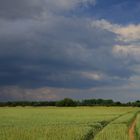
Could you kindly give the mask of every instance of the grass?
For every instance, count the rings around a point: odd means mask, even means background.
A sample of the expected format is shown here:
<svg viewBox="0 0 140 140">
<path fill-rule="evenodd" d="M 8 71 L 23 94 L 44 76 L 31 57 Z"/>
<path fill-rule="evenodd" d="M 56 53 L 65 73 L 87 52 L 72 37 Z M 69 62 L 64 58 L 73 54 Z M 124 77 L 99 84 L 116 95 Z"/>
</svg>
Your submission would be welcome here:
<svg viewBox="0 0 140 140">
<path fill-rule="evenodd" d="M 47 127 L 42 126 L 40 127 L 27 127 L 29 128 L 23 127 L 5 127 L 2 129 L 0 129 L 0 138 L 3 140 L 60 140 L 64 139 L 71 140 L 77 140 L 86 139 L 87 135 L 92 129 L 90 127 L 72 126 L 47 126 Z"/>
<path fill-rule="evenodd" d="M 131 112 L 129 112 L 124 115 L 123 115 L 117 119 L 116 119 L 110 123 L 107 127 L 104 128 L 106 129 L 102 129 L 104 130 L 100 132 L 95 138 L 95 140 L 129 140 L 129 137 L 128 132 L 129 126 L 135 117 L 138 111 L 137 109 Z"/>
<path fill-rule="evenodd" d="M 140 138 L 140 114 L 138 114 L 136 119 L 136 123 L 135 132 L 136 140 L 139 140 Z"/>
<path fill-rule="evenodd" d="M 111 124 L 109 125 L 95 137 L 95 140 L 129 140 L 128 133 L 128 127 L 124 124 Z"/>
<path fill-rule="evenodd" d="M 37 108 L 29 107 L 24 108 L 20 107 L 12 108 L 5 107 L 0 109 L 0 139 L 3 140 L 47 140 L 89 140 L 93 138 L 95 134 L 102 130 L 94 140 L 107 140 L 111 140 L 109 138 L 114 131 L 112 130 L 116 130 L 115 134 L 118 139 L 116 140 L 126 140 L 128 136 L 127 132 L 128 126 L 127 128 L 126 122 L 128 122 L 124 116 L 114 121 L 104 129 L 102 129 L 106 124 L 122 115 L 127 114 L 130 121 L 132 115 L 137 109 L 129 107 L 80 107 L 66 108 L 44 107 Z M 118 137 L 122 131 L 125 132 L 121 138 Z M 127 113 L 132 111 L 133 113 Z M 121 128 L 120 126 L 121 123 Z"/>
</svg>

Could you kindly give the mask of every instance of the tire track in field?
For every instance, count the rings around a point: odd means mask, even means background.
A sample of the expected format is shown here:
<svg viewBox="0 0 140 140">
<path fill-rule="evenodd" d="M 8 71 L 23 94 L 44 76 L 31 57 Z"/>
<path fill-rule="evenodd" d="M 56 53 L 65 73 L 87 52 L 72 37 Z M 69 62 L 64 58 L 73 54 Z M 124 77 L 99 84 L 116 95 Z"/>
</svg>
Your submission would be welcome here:
<svg viewBox="0 0 140 140">
<path fill-rule="evenodd" d="M 90 129 L 89 134 L 88 132 L 84 139 L 85 140 L 93 140 L 93 139 L 97 133 L 98 133 L 109 123 L 107 121 L 103 121 L 101 122 L 97 125 L 88 125 L 91 127 L 91 131 Z"/>
<path fill-rule="evenodd" d="M 130 140 L 135 140 L 135 132 L 136 120 L 137 116 L 136 116 L 129 129 L 129 136 Z"/>
<path fill-rule="evenodd" d="M 87 138 L 86 136 L 84 140 L 94 140 L 95 136 L 99 133 L 108 125 L 112 122 L 127 114 L 129 114 L 129 113 L 134 111 L 129 111 L 129 112 L 122 114 L 116 117 L 110 121 L 103 124 L 101 128 L 98 128 L 95 134 L 94 135 L 92 131 L 92 133 L 88 133 L 87 136 Z M 93 128 L 92 125 L 91 127 Z M 131 140 L 131 139 L 130 138 L 130 140 Z M 132 138 L 132 140 L 133 140 L 133 139 Z"/>
</svg>

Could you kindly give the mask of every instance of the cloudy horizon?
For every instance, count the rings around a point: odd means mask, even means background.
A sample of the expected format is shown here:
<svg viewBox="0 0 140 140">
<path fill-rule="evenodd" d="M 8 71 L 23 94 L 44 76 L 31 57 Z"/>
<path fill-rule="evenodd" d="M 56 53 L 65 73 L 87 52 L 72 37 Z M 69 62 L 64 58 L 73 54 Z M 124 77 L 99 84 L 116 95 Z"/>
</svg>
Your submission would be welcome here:
<svg viewBox="0 0 140 140">
<path fill-rule="evenodd" d="M 119 100 L 124 102 L 138 100 L 140 99 L 140 19 L 139 15 L 140 9 L 140 2 L 137 0 L 110 0 L 106 1 L 102 0 L 21 0 L 23 1 L 15 0 L 1 0 L 0 3 L 0 101 L 27 100 L 58 100 L 67 97 L 75 99 L 94 98 L 99 98 Z"/>
</svg>

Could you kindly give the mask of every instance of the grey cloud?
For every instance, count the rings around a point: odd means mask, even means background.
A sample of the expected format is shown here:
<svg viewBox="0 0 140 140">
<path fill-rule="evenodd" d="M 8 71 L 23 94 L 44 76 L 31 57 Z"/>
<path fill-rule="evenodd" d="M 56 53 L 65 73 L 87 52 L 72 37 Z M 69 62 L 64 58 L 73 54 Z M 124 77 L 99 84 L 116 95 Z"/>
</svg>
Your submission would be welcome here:
<svg viewBox="0 0 140 140">
<path fill-rule="evenodd" d="M 113 86 L 105 87 L 98 87 L 90 89 L 78 89 L 58 88 L 54 88 L 46 87 L 33 89 L 31 88 L 23 88 L 15 86 L 9 86 L 1 87 L 0 90 L 0 101 L 15 101 L 19 100 L 24 101 L 22 100 L 32 101 L 57 100 L 64 99 L 62 98 L 69 97 L 74 99 L 78 99 L 97 98 L 112 99 L 116 101 L 128 102 L 129 101 L 135 101 L 140 98 L 139 91 L 139 84 L 136 88 L 136 86 L 127 85 L 129 86 L 122 86 L 122 85 L 118 87 L 111 87 Z"/>
<path fill-rule="evenodd" d="M 68 88 L 79 88 L 85 89 L 93 87 L 105 87 L 103 86 L 126 84 L 128 80 L 135 72 L 130 67 L 130 63 L 126 63 L 124 60 L 120 61 L 120 59 L 116 58 L 112 52 L 112 47 L 117 44 L 121 43 L 120 41 L 116 40 L 117 34 L 111 31 L 94 26 L 93 28 L 92 23 L 97 20 L 84 17 L 72 17 L 74 16 L 67 17 L 60 13 L 56 14 L 52 13 L 52 9 L 48 8 L 44 9 L 45 4 L 38 0 L 32 1 L 24 0 L 21 2 L 15 0 L 10 6 L 11 1 L 7 0 L 2 4 L 4 8 L 0 8 L 0 70 L 0 86 L 15 85 L 20 86 L 26 88 L 38 88 L 47 86 L 51 87 Z M 61 12 L 66 9 L 71 9 L 78 1 L 64 1 L 67 3 L 63 3 L 63 0 L 58 3 L 57 4 L 55 0 L 51 1 L 43 1 L 48 4 L 52 8 L 57 7 Z M 106 78 L 98 80 L 89 78 L 82 75 L 81 76 L 81 72 L 93 73 L 94 72 L 101 73 Z M 79 1 L 85 4 L 89 0 L 85 0 L 83 1 Z M 14 7 L 18 7 L 16 11 Z"/>
<path fill-rule="evenodd" d="M 0 52 L 1 64 L 3 68 L 0 71 L 1 78 L 0 85 L 18 85 L 26 87 L 46 86 L 57 87 L 64 87 L 85 88 L 117 84 L 121 81 L 125 82 L 133 73 L 125 63 L 117 60 L 112 54 L 112 47 L 116 42 L 116 35 L 109 31 L 98 28 L 94 28 L 91 26 L 92 20 L 85 18 L 69 18 L 62 16 L 52 16 L 40 17 L 37 21 L 37 19 L 16 20 L 12 21 L 2 20 L 1 26 L 2 32 L 0 35 L 0 39 L 1 45 Z M 87 79 L 79 74 L 83 71 L 91 72 L 96 71 L 107 75 L 107 79 L 99 81 Z M 115 81 L 114 77 L 118 77 Z"/>
<path fill-rule="evenodd" d="M 2 1 L 2 0 L 0 2 L 0 17 L 6 19 L 14 20 L 24 18 L 38 18 L 43 15 L 50 14 L 62 14 L 62 12 L 65 12 L 70 11 L 78 7 L 88 7 L 88 5 L 95 5 L 96 1 L 94 0 L 59 0 L 21 0 L 23 1 L 15 0 L 6 0 Z"/>
<path fill-rule="evenodd" d="M 37 100 L 41 101 L 42 99 L 42 101 L 47 100 L 56 100 L 60 98 L 56 95 L 56 92 L 55 94 L 56 89 L 52 89 L 47 87 L 43 88 L 33 89 L 26 89 L 15 86 L 7 86 L 5 87 L 0 87 L 0 101 L 18 101 L 16 100 L 20 101 L 19 100 L 23 101 L 24 100 L 29 101 L 33 100 L 31 101 L 39 101 Z"/>
<path fill-rule="evenodd" d="M 28 18 L 31 17 L 35 17 L 37 15 L 41 14 L 41 13 L 43 9 L 43 0 L 39 1 L 39 0 L 13 0 L 14 1 L 8 0 L 1 0 L 0 3 L 0 16 L 1 18 L 14 19 L 28 17 Z"/>
</svg>

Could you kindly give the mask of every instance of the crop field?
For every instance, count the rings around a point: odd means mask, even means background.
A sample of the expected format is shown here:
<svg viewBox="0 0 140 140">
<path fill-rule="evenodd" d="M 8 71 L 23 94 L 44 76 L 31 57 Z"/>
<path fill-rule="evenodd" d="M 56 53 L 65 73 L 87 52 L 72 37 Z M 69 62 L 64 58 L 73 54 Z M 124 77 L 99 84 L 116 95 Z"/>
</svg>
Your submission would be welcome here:
<svg viewBox="0 0 140 140">
<path fill-rule="evenodd" d="M 134 119 L 137 115 L 136 133 L 137 137 L 140 137 L 140 116 L 138 113 L 140 109 L 139 108 L 125 107 L 65 107 L 26 107 L 0 107 L 0 140 L 129 140 L 129 128 Z"/>
<path fill-rule="evenodd" d="M 136 123 L 135 132 L 136 140 L 140 140 L 140 114 L 139 114 L 136 119 Z"/>
</svg>

